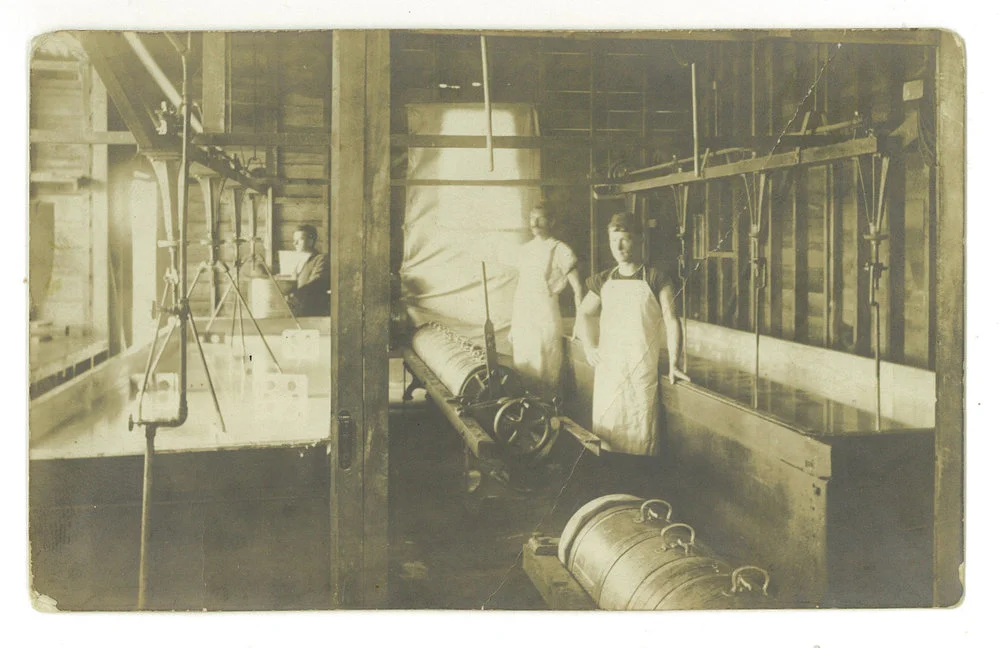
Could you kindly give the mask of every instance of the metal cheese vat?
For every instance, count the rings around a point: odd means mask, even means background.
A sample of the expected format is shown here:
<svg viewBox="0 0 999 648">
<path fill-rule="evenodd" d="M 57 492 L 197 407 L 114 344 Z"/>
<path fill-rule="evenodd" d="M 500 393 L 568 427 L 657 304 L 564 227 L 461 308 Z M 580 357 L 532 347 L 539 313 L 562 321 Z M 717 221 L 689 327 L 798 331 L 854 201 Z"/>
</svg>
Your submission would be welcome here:
<svg viewBox="0 0 999 648">
<path fill-rule="evenodd" d="M 690 525 L 672 521 L 672 507 L 664 500 L 645 500 L 629 495 L 616 494 L 598 498 L 579 509 L 568 522 L 560 538 L 558 552 L 560 560 L 601 609 L 616 610 L 718 609 L 762 606 L 770 578 L 762 569 L 747 566 L 735 570 L 695 536 L 696 532 Z"/>
</svg>

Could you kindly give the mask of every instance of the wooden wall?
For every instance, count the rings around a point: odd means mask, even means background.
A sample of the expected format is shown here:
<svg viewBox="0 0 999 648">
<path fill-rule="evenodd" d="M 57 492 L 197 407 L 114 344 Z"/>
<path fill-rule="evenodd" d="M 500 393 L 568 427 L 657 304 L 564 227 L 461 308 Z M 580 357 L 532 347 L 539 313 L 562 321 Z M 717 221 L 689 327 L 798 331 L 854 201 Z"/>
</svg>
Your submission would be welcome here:
<svg viewBox="0 0 999 648">
<path fill-rule="evenodd" d="M 744 145 L 765 153 L 780 141 L 782 148 L 826 144 L 869 132 L 889 136 L 890 162 L 882 262 L 888 265 L 877 296 L 882 308 L 881 348 L 888 360 L 925 368 L 933 368 L 933 269 L 934 223 L 932 174 L 934 137 L 933 48 L 913 45 L 823 44 L 765 40 L 756 42 L 713 43 L 694 54 L 698 67 L 702 146 L 715 150 Z M 862 238 L 867 230 L 867 206 L 875 203 L 870 157 L 859 168 L 854 160 L 772 173 L 763 215 L 769 282 L 762 308 L 762 331 L 781 338 L 871 356 L 874 332 L 865 267 L 870 255 L 869 243 Z M 691 208 L 695 253 L 688 284 L 689 315 L 696 319 L 743 330 L 753 330 L 749 252 L 749 209 L 742 177 L 706 182 L 692 189 Z M 847 122 L 858 115 L 863 123 L 836 136 L 798 137 L 807 116 L 810 127 Z M 653 204 L 651 215 L 662 213 L 669 229 L 675 229 L 676 218 L 672 203 Z M 903 99 L 903 86 L 911 92 Z"/>
<path fill-rule="evenodd" d="M 329 32 L 236 32 L 225 35 L 229 64 L 224 118 L 232 134 L 288 134 L 300 136 L 317 135 L 322 143 L 328 136 L 330 85 L 331 36 Z M 329 152 L 326 146 L 276 146 L 248 144 L 224 147 L 227 154 L 237 156 L 247 169 L 259 168 L 274 184 L 273 218 L 268 222 L 265 196 L 257 199 L 256 208 L 260 256 L 276 271 L 277 250 L 291 250 L 294 229 L 301 224 L 312 224 L 318 231 L 319 249 L 325 251 L 329 225 Z M 189 236 L 192 241 L 207 239 L 208 233 L 201 187 L 192 182 L 189 207 Z M 220 200 L 219 235 L 222 240 L 232 239 L 234 235 L 233 182 L 224 186 Z M 191 304 L 195 313 L 210 312 L 211 294 L 208 280 L 203 280 L 192 295 Z M 241 212 L 242 239 L 250 238 L 254 201 L 246 191 Z M 209 257 L 205 246 L 192 245 L 189 251 L 189 273 L 192 277 L 200 263 Z M 249 276 L 266 276 L 245 265 L 240 276 L 241 290 L 249 296 Z M 231 264 L 236 255 L 232 244 L 224 244 L 220 249 L 220 259 Z M 224 291 L 226 279 L 219 274 L 217 296 Z M 199 75 L 192 83 L 196 94 L 204 81 Z M 249 243 L 242 245 L 241 256 L 246 259 L 250 252 Z M 232 303 L 230 298 L 221 313 L 228 314 Z"/>
<path fill-rule="evenodd" d="M 49 321 L 60 328 L 67 326 L 80 332 L 107 334 L 107 296 L 99 294 L 99 286 L 106 285 L 106 276 L 102 276 L 106 245 L 107 202 L 106 197 L 107 147 L 88 143 L 85 134 L 93 131 L 91 93 L 94 78 L 88 65 L 82 61 L 36 57 L 31 63 L 30 129 L 52 135 L 55 141 L 36 141 L 30 147 L 32 218 L 51 214 L 54 227 L 52 231 L 52 249 L 42 258 L 32 259 L 32 272 L 46 273 L 50 261 L 51 271 L 46 292 L 31 296 L 38 320 Z M 43 236 L 34 226 L 31 233 Z"/>
</svg>

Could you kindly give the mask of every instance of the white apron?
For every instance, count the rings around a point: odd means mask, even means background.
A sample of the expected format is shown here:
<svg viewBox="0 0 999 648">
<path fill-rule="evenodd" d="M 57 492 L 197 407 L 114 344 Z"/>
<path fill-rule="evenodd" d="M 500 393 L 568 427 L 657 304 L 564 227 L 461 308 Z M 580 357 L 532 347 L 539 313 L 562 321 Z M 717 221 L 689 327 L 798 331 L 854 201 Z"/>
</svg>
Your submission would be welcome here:
<svg viewBox="0 0 999 648">
<path fill-rule="evenodd" d="M 551 238 L 532 240 L 523 246 L 518 266 L 519 278 L 513 302 L 510 337 L 512 343 L 514 365 L 530 386 L 551 391 L 557 388 L 562 364 L 563 352 L 561 334 L 562 325 L 558 297 L 566 282 L 564 277 L 551 277 L 553 260 L 558 240 Z"/>
<path fill-rule="evenodd" d="M 595 370 L 593 405 L 593 432 L 602 440 L 602 448 L 614 452 L 636 455 L 657 455 L 659 450 L 658 417 L 659 359 L 663 337 L 664 324 L 661 309 L 646 279 L 644 266 L 641 280 L 609 278 L 602 287 L 599 348 L 599 362 Z"/>
</svg>

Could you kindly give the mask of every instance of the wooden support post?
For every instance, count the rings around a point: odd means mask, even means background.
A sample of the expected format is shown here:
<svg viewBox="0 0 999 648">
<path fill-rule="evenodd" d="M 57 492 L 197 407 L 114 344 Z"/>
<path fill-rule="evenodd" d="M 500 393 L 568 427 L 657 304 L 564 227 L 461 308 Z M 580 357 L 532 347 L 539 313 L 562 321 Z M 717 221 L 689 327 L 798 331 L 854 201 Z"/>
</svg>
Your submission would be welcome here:
<svg viewBox="0 0 999 648">
<path fill-rule="evenodd" d="M 202 99 L 201 104 L 203 125 L 205 133 L 224 133 L 228 132 L 229 78 L 228 43 L 229 37 L 227 33 L 219 31 L 203 33 L 202 62 Z"/>
<path fill-rule="evenodd" d="M 768 211 L 768 274 L 768 325 L 767 332 L 774 337 L 783 337 L 783 242 L 784 218 L 779 207 L 781 203 L 774 199 L 774 188 L 767 199 Z M 776 176 L 770 180 L 773 188 L 779 187 Z"/>
<path fill-rule="evenodd" d="M 856 276 L 852 279 L 856 282 L 855 303 L 855 341 L 854 352 L 859 355 L 872 355 L 872 343 L 871 328 L 872 324 L 871 307 L 869 303 L 869 280 L 865 267 L 870 258 L 870 243 L 862 237 L 869 229 L 867 212 L 874 196 L 872 190 L 867 187 L 867 197 L 865 205 L 864 188 L 869 182 L 862 186 L 860 174 L 864 171 L 854 163 L 852 172 L 855 176 L 856 202 L 855 242 L 856 250 Z"/>
<path fill-rule="evenodd" d="M 794 279 L 793 294 L 793 339 L 800 342 L 808 342 L 808 248 L 807 171 L 793 170 L 792 175 L 792 212 L 791 217 L 793 232 L 793 275 Z"/>
<path fill-rule="evenodd" d="M 206 232 L 208 236 L 208 262 L 211 267 L 208 274 L 210 289 L 210 308 L 213 313 L 218 304 L 219 296 L 218 283 L 214 265 L 219 258 L 220 237 L 219 232 L 219 207 L 220 177 L 212 175 L 196 176 L 202 191 L 206 224 Z"/>
<path fill-rule="evenodd" d="M 842 235 L 843 213 L 839 190 L 841 182 L 841 168 L 832 164 L 829 168 L 829 225 L 828 232 L 829 276 L 827 280 L 829 295 L 828 305 L 829 317 L 829 323 L 827 331 L 828 345 L 833 348 L 839 348 L 843 315 L 843 254 Z"/>
<path fill-rule="evenodd" d="M 108 144 L 93 144 L 91 148 L 89 173 L 94 182 L 90 192 L 92 247 L 91 263 L 93 308 L 91 323 L 93 334 L 99 337 L 107 336 L 110 347 L 119 351 L 120 331 L 112 331 L 110 327 L 111 309 L 115 307 L 111 298 L 109 282 L 109 212 L 108 183 L 109 177 Z M 84 65 L 81 74 L 90 81 L 85 85 L 89 90 L 89 121 L 86 128 L 92 133 L 107 133 L 108 99 L 106 90 L 97 73 L 90 65 Z"/>
<path fill-rule="evenodd" d="M 268 187 L 266 195 L 264 199 L 264 212 L 263 216 L 264 224 L 264 244 L 266 251 L 266 258 L 269 264 L 269 267 L 273 269 L 278 263 L 278 258 L 276 242 L 278 238 L 274 216 L 274 187 Z M 282 273 L 286 273 L 284 269 L 278 268 Z"/>
<path fill-rule="evenodd" d="M 389 272 L 389 37 L 387 31 L 337 31 L 332 36 L 332 140 L 330 166 L 331 232 L 331 316 L 336 325 L 331 336 L 332 410 L 331 467 L 331 570 L 332 606 L 337 608 L 380 607 L 387 603 L 387 475 L 388 441 L 387 419 Z"/>
<path fill-rule="evenodd" d="M 825 182 L 823 212 L 823 345 L 829 348 L 832 344 L 833 338 L 832 330 L 834 313 L 832 281 L 836 260 L 833 256 L 832 216 L 833 208 L 832 165 L 825 167 Z"/>
<path fill-rule="evenodd" d="M 387 604 L 388 544 L 388 443 L 389 323 L 391 312 L 390 242 L 390 85 L 390 39 L 388 30 L 366 33 L 366 126 L 365 192 L 367 196 L 364 216 L 365 238 L 364 242 L 363 309 L 364 414 L 366 422 L 362 449 L 365 475 L 364 526 L 365 549 L 363 567 L 366 585 L 363 602 L 366 607 L 379 607 Z"/>
<path fill-rule="evenodd" d="M 934 605 L 949 606 L 957 604 L 963 596 L 963 580 L 959 571 L 964 562 L 964 457 L 965 269 L 965 226 L 966 68 L 965 51 L 957 34 L 941 32 L 937 57 L 936 172 L 937 192 L 936 300 L 937 329 L 936 346 L 936 459 L 934 489 Z"/>
<path fill-rule="evenodd" d="M 127 85 L 121 81 L 129 75 L 123 71 L 120 65 L 120 57 L 106 55 L 105 50 L 113 47 L 116 38 L 107 33 L 95 32 L 76 32 L 74 34 L 84 48 L 91 63 L 99 74 L 101 79 L 124 122 L 134 136 L 136 142 L 140 148 L 150 147 L 156 137 L 151 121 L 147 117 L 145 109 L 136 95 L 127 91 Z"/>
<path fill-rule="evenodd" d="M 886 341 L 884 359 L 893 362 L 903 362 L 905 345 L 905 278 L 906 274 L 905 171 L 903 157 L 899 155 L 892 160 L 887 178 L 887 187 L 885 193 L 885 221 L 889 238 L 887 242 L 887 289 L 883 293 L 887 309 L 884 326 L 885 330 L 882 339 Z"/>
<path fill-rule="evenodd" d="M 714 248 L 713 239 L 713 229 L 711 225 L 712 208 L 711 210 L 712 188 L 712 183 L 704 183 L 703 214 L 702 221 L 703 231 L 702 242 L 704 247 L 701 265 L 702 307 L 700 313 L 703 322 L 714 322 L 713 305 L 711 290 L 713 286 L 712 273 L 712 259 L 709 252 Z"/>
<path fill-rule="evenodd" d="M 159 190 L 161 217 L 157 226 L 157 248 L 154 250 L 157 286 L 156 291 L 157 298 L 162 295 L 163 286 L 160 282 L 164 280 L 168 270 L 175 263 L 177 256 L 177 248 L 170 246 L 178 241 L 177 224 L 179 220 L 179 181 L 181 162 L 180 155 L 170 151 L 158 151 L 147 153 L 153 167 Z M 160 250 L 160 245 L 166 246 L 166 253 Z"/>
</svg>

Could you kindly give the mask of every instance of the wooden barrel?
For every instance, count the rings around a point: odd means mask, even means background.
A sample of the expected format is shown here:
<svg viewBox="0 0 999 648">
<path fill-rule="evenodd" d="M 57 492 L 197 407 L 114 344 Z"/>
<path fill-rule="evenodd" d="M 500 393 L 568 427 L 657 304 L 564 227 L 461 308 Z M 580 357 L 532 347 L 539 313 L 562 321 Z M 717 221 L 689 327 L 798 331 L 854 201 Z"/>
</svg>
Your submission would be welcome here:
<svg viewBox="0 0 999 648">
<path fill-rule="evenodd" d="M 250 307 L 255 318 L 289 317 L 289 310 L 286 304 L 284 295 L 293 289 L 297 284 L 296 279 L 277 278 L 273 281 L 268 277 L 255 277 L 250 279 Z"/>
<path fill-rule="evenodd" d="M 584 505 L 570 520 L 559 541 L 558 557 L 602 610 L 711 609 L 743 607 L 760 607 L 760 595 L 764 594 L 770 580 L 764 571 L 754 567 L 746 567 L 733 571 L 727 563 L 696 538 L 696 531 L 688 525 L 671 521 L 672 507 L 663 500 L 643 500 L 630 495 L 607 495 Z M 757 578 L 748 578 L 755 571 Z"/>
</svg>

